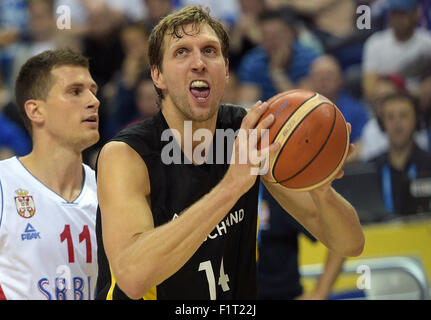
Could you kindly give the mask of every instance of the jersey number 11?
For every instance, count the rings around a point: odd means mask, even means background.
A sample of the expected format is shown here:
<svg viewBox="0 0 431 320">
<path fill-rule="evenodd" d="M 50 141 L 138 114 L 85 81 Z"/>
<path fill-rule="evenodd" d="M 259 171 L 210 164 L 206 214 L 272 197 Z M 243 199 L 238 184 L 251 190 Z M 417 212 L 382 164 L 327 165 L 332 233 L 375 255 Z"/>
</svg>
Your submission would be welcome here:
<svg viewBox="0 0 431 320">
<path fill-rule="evenodd" d="M 60 242 L 64 242 L 65 239 L 67 243 L 68 253 L 68 259 L 69 263 L 74 263 L 75 261 L 74 252 L 74 248 L 70 227 L 70 225 L 65 225 L 65 227 L 63 231 L 60 235 Z M 87 264 L 92 262 L 92 258 L 91 241 L 89 229 L 87 225 L 84 225 L 82 232 L 79 235 L 79 241 L 80 243 L 85 240 L 86 250 L 86 260 Z"/>
</svg>

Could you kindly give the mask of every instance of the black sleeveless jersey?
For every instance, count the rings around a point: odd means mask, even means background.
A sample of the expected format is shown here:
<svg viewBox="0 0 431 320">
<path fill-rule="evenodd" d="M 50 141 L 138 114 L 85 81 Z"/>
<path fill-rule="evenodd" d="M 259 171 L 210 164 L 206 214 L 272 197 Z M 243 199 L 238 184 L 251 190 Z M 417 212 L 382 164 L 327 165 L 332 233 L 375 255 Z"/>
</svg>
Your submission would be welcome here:
<svg viewBox="0 0 431 320">
<path fill-rule="evenodd" d="M 142 298 L 172 299 L 257 299 L 256 268 L 256 238 L 259 177 L 254 186 L 238 200 L 234 206 L 218 224 L 195 253 L 183 267 Z M 221 105 L 218 112 L 215 138 L 213 140 L 209 160 L 201 165 L 187 164 L 184 160 L 184 155 L 180 149 L 182 160 L 180 164 L 173 163 L 168 165 L 162 159 L 162 149 L 173 141 L 162 141 L 162 133 L 169 127 L 161 112 L 152 118 L 141 122 L 123 130 L 112 140 L 125 142 L 137 152 L 145 162 L 149 172 L 151 191 L 151 207 L 155 228 L 176 218 L 186 209 L 206 194 L 221 181 L 229 166 L 227 159 L 231 154 L 233 140 L 219 134 L 229 129 L 235 131 L 239 128 L 246 111 L 240 107 Z M 127 297 L 116 284 L 103 248 L 100 210 L 98 210 L 96 229 L 98 240 L 98 254 L 99 274 L 97 284 L 97 299 L 126 299 Z M 224 161 L 220 161 L 220 153 L 224 153 Z M 225 144 L 219 144 L 222 138 Z M 224 149 L 219 147 L 224 145 Z"/>
</svg>

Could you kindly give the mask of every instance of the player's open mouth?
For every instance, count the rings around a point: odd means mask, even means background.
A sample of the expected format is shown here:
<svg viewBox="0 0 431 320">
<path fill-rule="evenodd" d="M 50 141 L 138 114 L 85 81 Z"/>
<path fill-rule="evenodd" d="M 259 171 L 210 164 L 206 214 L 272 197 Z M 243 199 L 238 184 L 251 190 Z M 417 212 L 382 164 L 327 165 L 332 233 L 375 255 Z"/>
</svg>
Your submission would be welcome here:
<svg viewBox="0 0 431 320">
<path fill-rule="evenodd" d="M 210 94 L 210 87 L 208 83 L 206 81 L 202 80 L 195 80 L 191 82 L 190 87 L 190 91 L 193 97 L 199 102 L 205 102 L 207 101 Z"/>
</svg>

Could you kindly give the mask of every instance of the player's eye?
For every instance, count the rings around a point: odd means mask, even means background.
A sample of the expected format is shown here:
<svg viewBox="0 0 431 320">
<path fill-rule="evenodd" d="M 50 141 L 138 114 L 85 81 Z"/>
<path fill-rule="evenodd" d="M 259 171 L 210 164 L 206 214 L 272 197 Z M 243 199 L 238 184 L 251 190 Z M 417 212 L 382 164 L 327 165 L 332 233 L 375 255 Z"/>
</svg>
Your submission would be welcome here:
<svg viewBox="0 0 431 320">
<path fill-rule="evenodd" d="M 207 47 L 204 49 L 204 53 L 207 55 L 213 55 L 217 53 L 217 50 L 213 47 Z"/>
<path fill-rule="evenodd" d="M 75 89 L 70 90 L 70 94 L 74 96 L 79 96 L 81 94 L 82 90 L 77 88 Z"/>
<path fill-rule="evenodd" d="M 181 48 L 175 51 L 175 56 L 182 56 L 186 54 L 187 52 L 188 51 L 184 48 Z"/>
</svg>

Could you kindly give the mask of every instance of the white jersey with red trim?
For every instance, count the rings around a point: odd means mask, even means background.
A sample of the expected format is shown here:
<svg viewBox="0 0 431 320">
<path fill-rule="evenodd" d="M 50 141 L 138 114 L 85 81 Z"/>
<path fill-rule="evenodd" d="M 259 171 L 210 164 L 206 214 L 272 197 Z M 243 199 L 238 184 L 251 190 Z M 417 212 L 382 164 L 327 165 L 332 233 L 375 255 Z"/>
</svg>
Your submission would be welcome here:
<svg viewBox="0 0 431 320">
<path fill-rule="evenodd" d="M 73 202 L 69 202 L 43 184 L 25 168 L 18 158 L 14 157 L 0 162 L 0 299 L 42 299 L 63 300 L 94 299 L 97 277 L 97 250 L 95 228 L 97 205 L 97 198 L 95 174 L 93 170 L 84 164 L 84 183 L 80 194 Z"/>
</svg>

